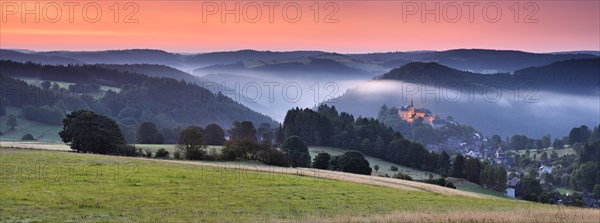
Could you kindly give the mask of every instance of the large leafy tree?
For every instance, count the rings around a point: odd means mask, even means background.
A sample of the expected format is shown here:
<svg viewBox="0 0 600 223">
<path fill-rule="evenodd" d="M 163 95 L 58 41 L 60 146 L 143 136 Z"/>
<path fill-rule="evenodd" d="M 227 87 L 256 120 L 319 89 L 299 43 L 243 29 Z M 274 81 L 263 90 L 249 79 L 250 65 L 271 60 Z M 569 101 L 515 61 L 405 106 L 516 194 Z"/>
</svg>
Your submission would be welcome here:
<svg viewBox="0 0 600 223">
<path fill-rule="evenodd" d="M 317 154 L 317 155 L 313 160 L 312 167 L 318 169 L 329 169 L 330 167 L 331 154 L 324 152 L 321 152 Z"/>
<path fill-rule="evenodd" d="M 463 178 L 465 177 L 464 173 L 465 163 L 465 158 L 461 155 L 460 154 L 456 156 L 452 164 L 451 175 L 452 177 Z"/>
<path fill-rule="evenodd" d="M 309 153 L 308 148 L 304 142 L 300 137 L 296 136 L 291 136 L 286 139 L 282 144 L 282 149 L 287 155 L 289 163 L 292 167 L 310 167 L 311 162 Z"/>
<path fill-rule="evenodd" d="M 368 161 L 364 158 L 363 154 L 357 151 L 348 151 L 341 155 L 333 157 L 331 163 L 331 169 L 333 170 L 351 173 L 370 175 L 372 171 Z"/>
<path fill-rule="evenodd" d="M 179 141 L 177 147 L 182 151 L 185 158 L 189 160 L 200 160 L 204 157 L 205 151 L 204 152 L 205 144 L 203 133 L 203 130 L 199 127 L 195 126 L 191 126 L 182 130 L 179 137 Z"/>
<path fill-rule="evenodd" d="M 11 130 L 14 130 L 17 125 L 17 119 L 14 115 L 10 114 L 7 119 L 7 123 L 6 124 L 11 127 Z"/>
<path fill-rule="evenodd" d="M 240 122 L 239 121 L 235 121 L 234 120 L 232 129 L 229 130 L 230 135 L 232 140 L 245 139 L 256 140 L 256 133 L 257 131 L 252 122 L 248 121 L 244 121 Z"/>
<path fill-rule="evenodd" d="M 164 138 L 162 134 L 160 134 L 155 123 L 149 122 L 144 122 L 139 125 L 139 126 L 136 133 L 136 142 L 140 144 L 161 144 L 164 142 Z"/>
<path fill-rule="evenodd" d="M 125 143 L 123 135 L 120 129 L 115 121 L 105 116 L 86 110 L 78 110 L 66 115 L 62 122 L 63 124 L 63 128 L 59 133 L 62 141 L 70 145 L 71 149 L 81 152 L 87 152 L 103 154 L 109 154 L 114 153 L 124 146 Z"/>
<path fill-rule="evenodd" d="M 205 142 L 208 145 L 223 145 L 225 142 L 225 135 L 224 131 L 219 125 L 215 124 L 208 124 L 204 130 Z"/>
</svg>

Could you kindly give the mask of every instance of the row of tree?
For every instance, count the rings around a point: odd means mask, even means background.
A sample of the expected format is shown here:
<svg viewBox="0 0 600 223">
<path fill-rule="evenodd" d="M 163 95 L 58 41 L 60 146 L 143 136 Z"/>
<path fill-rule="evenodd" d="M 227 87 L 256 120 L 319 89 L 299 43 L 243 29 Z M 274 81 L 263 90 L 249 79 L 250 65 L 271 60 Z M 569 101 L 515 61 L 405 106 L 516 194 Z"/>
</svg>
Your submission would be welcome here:
<svg viewBox="0 0 600 223">
<path fill-rule="evenodd" d="M 447 175 L 449 171 L 450 163 L 450 157 L 444 153 L 430 153 L 420 144 L 407 140 L 400 133 L 396 132 L 375 119 L 365 118 L 360 117 L 356 119 L 351 115 L 344 112 L 338 113 L 335 107 L 330 107 L 326 105 L 320 105 L 316 111 L 309 109 L 302 109 L 296 108 L 288 111 L 285 118 L 283 125 L 279 131 L 283 132 L 283 137 L 287 137 L 295 135 L 303 139 L 308 145 L 321 146 L 330 146 L 359 151 L 364 154 L 379 158 L 402 165 Z"/>
<path fill-rule="evenodd" d="M 452 163 L 451 176 L 459 178 L 463 178 L 471 182 L 482 185 L 489 188 L 499 191 L 503 192 L 506 188 L 507 176 L 507 172 L 503 166 L 495 165 L 485 162 L 482 163 L 479 159 L 467 156 L 466 158 L 459 154 L 454 158 Z"/>
</svg>

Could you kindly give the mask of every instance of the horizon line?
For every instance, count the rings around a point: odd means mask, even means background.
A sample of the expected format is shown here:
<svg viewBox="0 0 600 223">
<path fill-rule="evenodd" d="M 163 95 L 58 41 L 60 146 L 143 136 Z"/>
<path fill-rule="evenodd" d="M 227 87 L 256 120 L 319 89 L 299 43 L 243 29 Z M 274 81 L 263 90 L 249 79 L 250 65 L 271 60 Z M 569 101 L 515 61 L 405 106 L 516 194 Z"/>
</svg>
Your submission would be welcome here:
<svg viewBox="0 0 600 223">
<path fill-rule="evenodd" d="M 280 53 L 299 52 L 312 52 L 335 53 L 347 55 L 356 54 L 367 54 L 390 53 L 399 53 L 440 52 L 456 50 L 477 50 L 500 51 L 513 51 L 538 54 L 565 53 L 590 52 L 595 52 L 600 53 L 600 49 L 595 50 L 589 49 L 580 49 L 556 51 L 529 51 L 517 49 L 502 49 L 480 48 L 451 48 L 440 50 L 431 50 L 427 49 L 413 50 L 378 51 L 358 52 L 347 52 L 311 49 L 278 50 L 258 49 L 245 48 L 245 49 L 220 50 L 210 51 L 173 51 L 157 48 L 112 48 L 93 50 L 69 50 L 65 49 L 47 50 L 38 50 L 26 48 L 6 48 L 0 47 L 0 50 L 8 50 L 26 53 L 20 51 L 27 51 L 35 53 L 56 52 L 97 52 L 120 51 L 143 50 L 153 50 L 176 54 L 187 55 L 214 53 L 221 53 L 245 51 L 268 52 Z"/>
</svg>

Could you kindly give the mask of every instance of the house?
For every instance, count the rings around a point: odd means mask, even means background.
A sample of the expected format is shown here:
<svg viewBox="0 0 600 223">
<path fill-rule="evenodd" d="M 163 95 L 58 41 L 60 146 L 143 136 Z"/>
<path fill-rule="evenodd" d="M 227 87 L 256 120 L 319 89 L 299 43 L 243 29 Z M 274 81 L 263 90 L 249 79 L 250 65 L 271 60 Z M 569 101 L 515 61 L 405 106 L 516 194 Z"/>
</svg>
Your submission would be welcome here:
<svg viewBox="0 0 600 223">
<path fill-rule="evenodd" d="M 542 173 L 552 174 L 552 169 L 554 168 L 545 165 L 541 165 L 543 166 L 540 166 L 538 171 L 539 175 L 544 174 Z"/>
<path fill-rule="evenodd" d="M 506 152 L 501 148 L 503 147 L 500 147 L 496 150 L 495 157 L 499 159 L 504 158 L 504 157 L 506 154 Z"/>
<path fill-rule="evenodd" d="M 507 180 L 507 189 L 506 187 L 505 195 L 513 198 L 516 198 L 517 190 L 520 188 L 522 191 L 520 179 L 517 177 L 513 177 Z"/>
<path fill-rule="evenodd" d="M 515 189 L 513 188 L 506 188 L 505 195 L 512 198 L 515 198 Z"/>
</svg>

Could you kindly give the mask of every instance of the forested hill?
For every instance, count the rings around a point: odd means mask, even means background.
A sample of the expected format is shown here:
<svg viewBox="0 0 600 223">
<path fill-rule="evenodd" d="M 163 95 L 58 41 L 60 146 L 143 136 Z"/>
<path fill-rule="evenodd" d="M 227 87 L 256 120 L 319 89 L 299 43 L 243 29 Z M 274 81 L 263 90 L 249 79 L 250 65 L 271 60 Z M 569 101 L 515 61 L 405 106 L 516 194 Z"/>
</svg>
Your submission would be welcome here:
<svg viewBox="0 0 600 223">
<path fill-rule="evenodd" d="M 516 71 L 512 74 L 507 73 L 483 74 L 457 70 L 434 62 L 412 62 L 395 69 L 376 78 L 378 79 L 389 80 L 398 80 L 413 83 L 419 83 L 445 86 L 444 85 L 460 83 L 473 83 L 483 85 L 490 84 L 494 84 L 501 87 L 511 88 L 518 84 L 535 83 L 540 90 L 561 92 L 586 95 L 592 93 L 598 93 L 599 82 L 600 78 L 600 58 L 594 58 L 590 59 L 577 59 L 555 62 L 544 66 L 527 68 Z"/>
<path fill-rule="evenodd" d="M 178 126 L 197 125 L 205 126 L 211 123 L 216 123 L 226 128 L 230 127 L 233 121 L 250 120 L 257 125 L 261 123 L 268 123 L 275 127 L 275 121 L 244 106 L 221 94 L 215 94 L 195 84 L 169 78 L 149 77 L 145 75 L 109 69 L 99 65 L 81 65 L 63 66 L 43 65 L 31 63 L 21 63 L 9 61 L 0 61 L 3 89 L 2 96 L 3 102 L 10 106 L 22 107 L 29 104 L 39 107 L 46 106 L 59 109 L 62 114 L 77 109 L 86 108 L 111 117 L 124 125 L 133 125 L 145 121 L 155 122 L 160 128 L 173 128 Z M 53 95 L 49 97 L 38 97 L 34 101 L 21 97 L 18 91 L 22 91 L 27 89 L 32 89 L 44 96 Z M 25 79 L 36 86 L 26 86 L 25 82 L 12 79 Z"/>
</svg>

